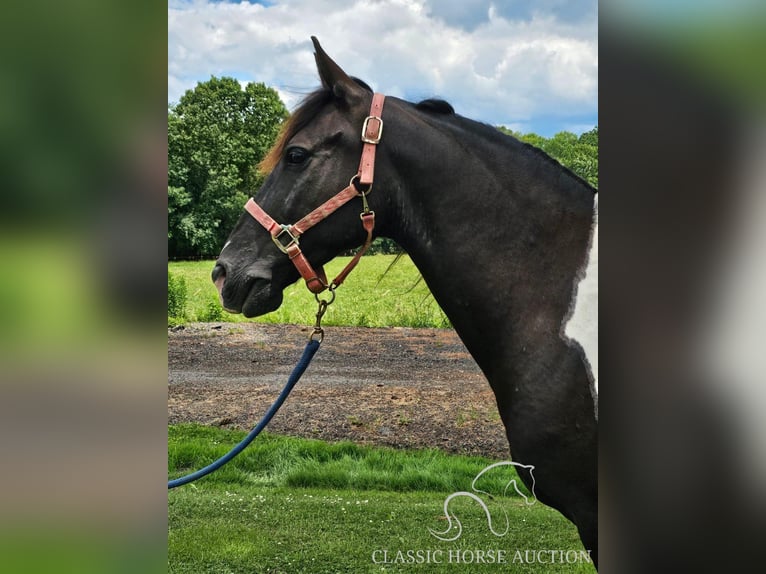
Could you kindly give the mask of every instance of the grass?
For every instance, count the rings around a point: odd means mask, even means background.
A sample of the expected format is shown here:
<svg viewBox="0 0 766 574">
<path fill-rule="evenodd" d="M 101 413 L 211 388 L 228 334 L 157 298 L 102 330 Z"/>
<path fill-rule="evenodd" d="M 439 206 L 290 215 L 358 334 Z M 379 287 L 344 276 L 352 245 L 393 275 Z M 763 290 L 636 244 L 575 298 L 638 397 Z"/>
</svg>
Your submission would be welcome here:
<svg viewBox="0 0 766 574">
<path fill-rule="evenodd" d="M 394 255 L 375 255 L 363 257 L 359 265 L 337 292 L 337 299 L 329 308 L 323 320 L 323 325 L 334 326 L 384 327 L 390 326 L 447 328 L 451 325 L 423 281 L 418 282 L 420 274 L 409 258 L 405 256 L 385 274 L 386 270 L 394 259 Z M 170 262 L 167 269 L 176 277 L 183 277 L 187 287 L 186 319 L 190 321 L 218 321 L 235 322 L 248 321 L 297 324 L 312 322 L 316 311 L 316 302 L 301 280 L 284 290 L 284 301 L 278 310 L 258 318 L 250 319 L 222 312 L 216 316 L 215 311 L 220 308 L 216 291 L 210 279 L 214 261 L 196 261 Z M 325 266 L 328 277 L 333 277 L 344 267 L 349 258 L 341 256 Z"/>
<path fill-rule="evenodd" d="M 443 499 L 455 491 L 469 489 L 474 476 L 493 461 L 479 457 L 452 456 L 435 450 L 409 451 L 264 435 L 222 470 L 195 483 L 168 492 L 169 548 L 168 571 L 174 573 L 294 573 L 439 572 L 513 571 L 542 573 L 595 572 L 588 563 L 514 564 L 515 550 L 551 550 L 578 551 L 582 548 L 574 527 L 556 512 L 539 503 L 527 507 L 519 496 L 502 496 L 504 485 L 516 474 L 507 466 L 496 476 L 489 477 L 478 486 L 495 496 L 486 498 L 498 531 L 504 528 L 503 510 L 508 511 L 509 534 L 498 539 L 489 531 L 483 511 L 468 498 L 456 499 L 450 508 L 462 522 L 464 534 L 454 542 L 443 542 L 431 535 L 429 528 L 444 532 Z M 191 425 L 169 426 L 169 471 L 172 477 L 207 463 L 227 451 L 244 433 Z M 457 560 L 478 556 L 478 551 L 505 551 L 504 564 L 463 564 Z M 442 563 L 408 563 L 407 551 L 414 551 L 412 557 L 440 556 Z"/>
</svg>

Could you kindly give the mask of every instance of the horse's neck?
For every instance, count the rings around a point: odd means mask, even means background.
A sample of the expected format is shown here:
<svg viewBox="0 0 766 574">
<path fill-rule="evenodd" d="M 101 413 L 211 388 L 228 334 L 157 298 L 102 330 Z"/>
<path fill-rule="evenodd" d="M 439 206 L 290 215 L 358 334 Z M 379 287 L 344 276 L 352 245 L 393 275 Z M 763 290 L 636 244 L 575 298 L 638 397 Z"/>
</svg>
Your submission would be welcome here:
<svg viewBox="0 0 766 574">
<path fill-rule="evenodd" d="M 409 253 L 441 306 L 481 367 L 487 372 L 494 356 L 509 349 L 532 350 L 561 330 L 569 309 L 578 269 L 585 263 L 592 213 L 592 197 L 581 196 L 573 199 L 578 182 L 542 158 L 528 153 L 515 154 L 513 149 L 493 148 L 492 143 L 480 141 L 481 153 L 467 152 L 465 142 L 451 146 L 443 134 L 439 142 L 442 159 L 434 169 L 413 169 L 406 181 L 412 182 L 401 199 L 400 226 L 394 237 Z"/>
</svg>

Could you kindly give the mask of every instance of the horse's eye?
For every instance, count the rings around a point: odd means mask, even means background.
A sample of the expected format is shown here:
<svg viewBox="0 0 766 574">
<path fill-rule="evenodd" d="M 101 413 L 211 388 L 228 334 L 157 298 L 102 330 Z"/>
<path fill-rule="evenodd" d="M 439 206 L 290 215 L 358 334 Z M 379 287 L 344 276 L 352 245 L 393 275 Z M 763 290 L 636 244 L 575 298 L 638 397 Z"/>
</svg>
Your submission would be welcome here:
<svg viewBox="0 0 766 574">
<path fill-rule="evenodd" d="M 287 151 L 285 155 L 286 162 L 290 165 L 300 165 L 304 163 L 309 157 L 309 153 L 306 149 L 299 147 L 290 147 Z"/>
</svg>

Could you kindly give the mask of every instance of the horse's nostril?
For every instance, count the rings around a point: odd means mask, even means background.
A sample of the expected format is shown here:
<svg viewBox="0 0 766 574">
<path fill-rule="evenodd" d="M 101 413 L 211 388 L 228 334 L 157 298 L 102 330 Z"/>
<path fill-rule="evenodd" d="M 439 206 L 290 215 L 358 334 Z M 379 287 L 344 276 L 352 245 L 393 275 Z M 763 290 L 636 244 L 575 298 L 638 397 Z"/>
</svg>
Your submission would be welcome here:
<svg viewBox="0 0 766 574">
<path fill-rule="evenodd" d="M 216 264 L 212 272 L 211 276 L 214 283 L 218 292 L 220 301 L 222 306 L 224 306 L 223 293 L 223 287 L 226 277 L 226 271 L 224 266 L 220 264 Z"/>
<path fill-rule="evenodd" d="M 220 264 L 216 264 L 212 271 L 212 280 L 215 284 L 221 277 L 225 277 L 226 273 L 225 268 Z"/>
<path fill-rule="evenodd" d="M 225 268 L 220 264 L 216 264 L 212 272 L 211 276 L 219 295 L 219 300 L 222 305 L 225 309 L 223 293 L 223 288 L 226 276 Z"/>
</svg>

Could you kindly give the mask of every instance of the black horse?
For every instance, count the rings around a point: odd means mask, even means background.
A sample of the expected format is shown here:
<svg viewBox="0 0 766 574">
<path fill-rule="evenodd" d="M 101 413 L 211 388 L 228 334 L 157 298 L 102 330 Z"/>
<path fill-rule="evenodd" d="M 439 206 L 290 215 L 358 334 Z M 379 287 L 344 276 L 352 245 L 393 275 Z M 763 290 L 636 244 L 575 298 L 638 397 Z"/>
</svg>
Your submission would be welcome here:
<svg viewBox="0 0 766 574">
<path fill-rule="evenodd" d="M 376 220 L 374 235 L 392 238 L 407 251 L 492 387 L 515 461 L 534 467 L 536 498 L 560 512 L 576 525 L 585 548 L 597 555 L 597 418 L 591 370 L 580 346 L 563 334 L 588 257 L 593 225 L 595 189 L 543 153 L 489 126 L 458 116 L 447 102 L 430 100 L 414 104 L 393 97 L 385 99 L 384 110 L 374 111 L 373 93 L 365 84 L 348 76 L 313 39 L 322 88 L 309 95 L 289 119 L 277 144 L 261 165 L 271 172 L 257 196 L 260 216 L 251 208 L 239 219 L 212 272 L 225 309 L 252 317 L 275 310 L 281 305 L 283 289 L 300 277 L 289 257 L 303 259 L 301 273 L 314 292 L 327 285 L 320 266 L 366 239 L 359 217 L 363 202 L 348 200 L 363 193 Z M 274 222 L 296 222 L 342 189 L 353 192 L 302 229 L 280 226 Z M 374 190 L 358 162 L 364 148 L 376 147 Z M 365 144 L 359 138 L 362 125 L 369 133 Z M 530 475 L 521 469 L 521 478 L 530 486 Z"/>
</svg>

